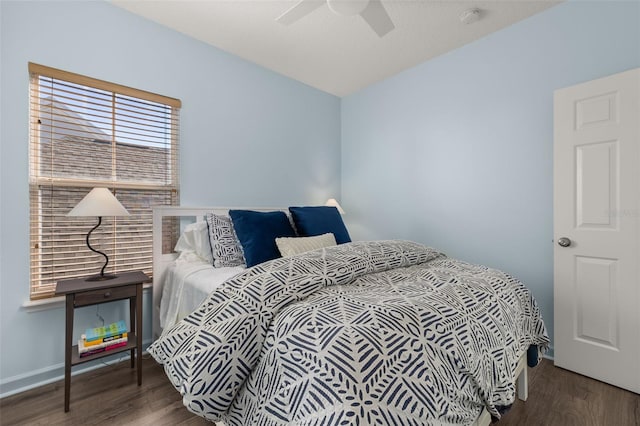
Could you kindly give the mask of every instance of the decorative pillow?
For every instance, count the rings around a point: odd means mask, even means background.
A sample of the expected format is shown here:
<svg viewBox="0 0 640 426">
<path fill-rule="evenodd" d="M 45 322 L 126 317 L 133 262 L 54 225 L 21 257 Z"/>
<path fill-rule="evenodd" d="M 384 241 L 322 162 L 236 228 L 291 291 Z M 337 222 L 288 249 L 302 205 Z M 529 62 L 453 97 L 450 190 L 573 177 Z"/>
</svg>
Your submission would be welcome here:
<svg viewBox="0 0 640 426">
<path fill-rule="evenodd" d="M 213 266 L 217 268 L 224 267 L 245 266 L 245 261 L 242 248 L 234 230 L 230 217 L 226 216 L 209 213 L 206 218 L 208 226 L 210 243 L 213 255 Z"/>
<path fill-rule="evenodd" d="M 280 252 L 283 257 L 292 256 L 301 253 L 326 247 L 335 246 L 336 242 L 333 234 L 327 233 L 322 235 L 310 237 L 296 237 L 292 238 L 288 237 L 278 238 L 275 239 L 276 244 Z"/>
<path fill-rule="evenodd" d="M 352 242 L 341 216 L 336 207 L 330 206 L 314 206 L 312 207 L 288 207 L 293 218 L 295 226 L 300 236 L 316 236 L 331 232 L 334 236 L 337 244 Z"/>
<path fill-rule="evenodd" d="M 275 242 L 275 239 L 279 237 L 295 237 L 296 235 L 285 213 L 281 211 L 267 212 L 260 212 L 245 210 L 230 210 L 229 214 L 232 220 L 236 234 L 242 246 L 247 267 L 253 266 L 266 261 L 281 257 Z"/>
<path fill-rule="evenodd" d="M 180 236 L 174 250 L 182 255 L 190 252 L 194 253 L 201 258 L 209 263 L 213 262 L 212 252 L 208 237 L 207 224 L 205 221 L 199 221 L 186 226 L 183 232 Z"/>
</svg>

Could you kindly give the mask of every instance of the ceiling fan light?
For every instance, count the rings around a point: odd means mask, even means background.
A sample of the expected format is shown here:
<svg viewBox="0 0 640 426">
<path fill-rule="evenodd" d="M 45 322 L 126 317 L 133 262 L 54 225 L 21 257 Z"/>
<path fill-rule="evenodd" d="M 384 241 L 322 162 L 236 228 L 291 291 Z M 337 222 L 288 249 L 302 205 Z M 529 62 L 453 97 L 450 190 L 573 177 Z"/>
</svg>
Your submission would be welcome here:
<svg viewBox="0 0 640 426">
<path fill-rule="evenodd" d="M 352 16 L 359 15 L 367 6 L 370 0 L 327 0 L 327 3 L 330 9 L 335 13 L 339 15 L 346 16 Z"/>
</svg>

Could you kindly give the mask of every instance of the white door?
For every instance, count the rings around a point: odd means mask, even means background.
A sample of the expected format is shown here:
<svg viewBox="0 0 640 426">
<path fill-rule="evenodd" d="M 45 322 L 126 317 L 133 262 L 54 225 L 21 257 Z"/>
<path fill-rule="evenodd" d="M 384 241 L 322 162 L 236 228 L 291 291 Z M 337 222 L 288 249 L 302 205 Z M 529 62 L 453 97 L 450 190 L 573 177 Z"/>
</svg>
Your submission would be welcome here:
<svg viewBox="0 0 640 426">
<path fill-rule="evenodd" d="M 635 392 L 640 393 L 640 189 L 640 68 L 556 91 L 554 97 L 554 342 L 556 365 Z"/>
</svg>

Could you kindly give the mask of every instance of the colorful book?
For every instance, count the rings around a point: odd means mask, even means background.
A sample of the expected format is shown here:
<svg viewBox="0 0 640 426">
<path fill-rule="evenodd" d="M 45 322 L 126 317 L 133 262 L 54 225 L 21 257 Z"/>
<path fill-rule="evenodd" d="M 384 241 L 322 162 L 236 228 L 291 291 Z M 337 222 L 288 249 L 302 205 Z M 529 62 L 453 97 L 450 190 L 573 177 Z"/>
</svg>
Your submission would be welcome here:
<svg viewBox="0 0 640 426">
<path fill-rule="evenodd" d="M 91 341 L 87 341 L 86 339 L 86 335 L 82 333 L 81 337 L 84 341 L 84 346 L 86 347 L 99 345 L 117 340 L 124 338 L 128 338 L 128 333 L 126 332 L 124 333 L 118 334 L 110 337 L 106 337 L 102 339 L 99 339 Z"/>
<path fill-rule="evenodd" d="M 98 348 L 93 348 L 87 349 L 83 347 L 83 352 L 80 352 L 81 345 L 82 341 L 79 341 L 78 349 L 79 353 L 80 358 L 112 350 L 118 348 L 123 347 L 127 345 L 126 341 L 121 342 Z"/>
<path fill-rule="evenodd" d="M 96 349 L 100 349 L 112 346 L 113 345 L 123 343 L 127 344 L 128 338 L 124 337 L 122 338 L 100 344 L 94 345 L 87 345 L 87 342 L 81 338 L 78 342 L 78 352 L 81 353 L 89 351 Z"/>
<path fill-rule="evenodd" d="M 127 332 L 126 322 L 123 320 L 118 321 L 118 322 L 110 324 L 106 326 L 88 329 L 86 330 L 85 334 L 87 342 L 93 341 L 110 337 Z"/>
</svg>

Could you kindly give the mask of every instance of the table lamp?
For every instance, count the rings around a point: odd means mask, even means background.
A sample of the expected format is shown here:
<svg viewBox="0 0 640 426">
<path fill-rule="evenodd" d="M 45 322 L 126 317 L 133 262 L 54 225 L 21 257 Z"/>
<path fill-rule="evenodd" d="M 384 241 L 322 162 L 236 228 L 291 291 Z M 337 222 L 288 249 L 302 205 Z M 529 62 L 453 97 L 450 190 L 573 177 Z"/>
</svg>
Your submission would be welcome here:
<svg viewBox="0 0 640 426">
<path fill-rule="evenodd" d="M 112 193 L 108 188 L 93 188 L 66 216 L 78 217 L 85 216 L 98 216 L 98 223 L 88 233 L 86 237 L 86 243 L 89 249 L 94 252 L 100 254 L 105 257 L 105 262 L 99 275 L 93 276 L 87 279 L 87 281 L 101 281 L 116 278 L 116 276 L 104 273 L 109 260 L 106 254 L 91 247 L 90 240 L 91 233 L 100 226 L 103 216 L 130 216 L 128 212 Z"/>
<path fill-rule="evenodd" d="M 327 206 L 331 206 L 336 207 L 340 214 L 344 216 L 345 212 L 337 201 L 336 199 L 332 198 L 330 200 L 329 198 L 325 204 Z"/>
</svg>

